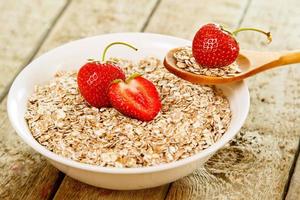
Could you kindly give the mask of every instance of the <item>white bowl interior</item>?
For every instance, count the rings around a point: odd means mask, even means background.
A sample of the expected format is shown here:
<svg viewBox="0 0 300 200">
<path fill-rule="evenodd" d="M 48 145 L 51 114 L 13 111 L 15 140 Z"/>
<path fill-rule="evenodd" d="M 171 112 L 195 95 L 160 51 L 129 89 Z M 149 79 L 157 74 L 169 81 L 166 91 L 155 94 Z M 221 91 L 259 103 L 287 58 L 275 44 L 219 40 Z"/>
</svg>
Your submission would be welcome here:
<svg viewBox="0 0 300 200">
<path fill-rule="evenodd" d="M 136 52 L 123 46 L 114 46 L 108 52 L 107 57 L 118 57 L 136 60 L 149 56 L 153 56 L 163 60 L 164 56 L 171 48 L 190 45 L 190 41 L 173 37 L 154 34 L 136 33 L 121 33 L 119 34 L 110 34 L 88 38 L 72 42 L 52 50 L 38 58 L 28 65 L 18 76 L 15 80 L 10 90 L 8 98 L 8 111 L 11 122 L 17 132 L 26 143 L 43 155 L 50 159 L 70 166 L 87 170 L 98 171 L 110 173 L 142 173 L 166 169 L 182 165 L 196 159 L 210 155 L 222 147 L 239 131 L 245 120 L 249 109 L 249 96 L 248 89 L 244 82 L 240 82 L 232 84 L 217 86 L 221 88 L 229 100 L 232 112 L 233 113 L 231 123 L 228 130 L 219 141 L 207 149 L 189 158 L 172 163 L 152 167 L 148 167 L 136 169 L 117 169 L 100 167 L 79 163 L 57 155 L 51 152 L 39 144 L 32 136 L 24 119 L 24 114 L 26 111 L 27 98 L 31 95 L 36 84 L 42 84 L 51 79 L 57 70 L 62 70 L 77 69 L 85 63 L 88 58 L 100 59 L 105 46 L 112 42 L 119 41 L 125 41 L 135 46 L 140 50 Z"/>
</svg>

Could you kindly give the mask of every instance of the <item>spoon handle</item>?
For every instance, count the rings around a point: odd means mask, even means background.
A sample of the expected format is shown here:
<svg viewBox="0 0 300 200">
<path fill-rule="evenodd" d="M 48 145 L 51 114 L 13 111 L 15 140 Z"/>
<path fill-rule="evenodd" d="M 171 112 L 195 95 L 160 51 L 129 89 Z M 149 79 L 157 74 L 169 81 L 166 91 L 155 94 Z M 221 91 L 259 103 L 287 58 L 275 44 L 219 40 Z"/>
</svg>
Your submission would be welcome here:
<svg viewBox="0 0 300 200">
<path fill-rule="evenodd" d="M 298 63 L 300 63 L 300 51 L 296 51 L 298 52 L 294 52 L 284 53 L 284 54 L 280 56 L 279 60 L 279 64 L 284 65 Z"/>
<path fill-rule="evenodd" d="M 260 72 L 281 66 L 291 64 L 300 63 L 300 51 L 296 51 L 292 52 L 283 52 L 281 53 L 277 52 L 265 54 L 263 54 L 261 55 L 266 57 L 263 57 L 267 60 L 269 59 L 270 61 L 263 64 L 256 68 L 255 68 L 248 73 L 246 73 L 246 77 L 248 77 Z"/>
</svg>

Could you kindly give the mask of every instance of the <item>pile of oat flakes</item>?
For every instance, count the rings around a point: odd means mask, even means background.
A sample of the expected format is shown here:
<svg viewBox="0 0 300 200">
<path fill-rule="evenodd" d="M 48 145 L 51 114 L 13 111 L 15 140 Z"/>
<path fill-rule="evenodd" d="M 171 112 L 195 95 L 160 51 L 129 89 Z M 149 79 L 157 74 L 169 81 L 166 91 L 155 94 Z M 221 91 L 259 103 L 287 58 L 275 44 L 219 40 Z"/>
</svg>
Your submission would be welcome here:
<svg viewBox="0 0 300 200">
<path fill-rule="evenodd" d="M 182 47 L 184 48 L 179 48 L 173 55 L 177 63 L 176 64 L 178 68 L 186 70 L 186 71 L 201 75 L 211 76 L 218 77 L 231 77 L 241 73 L 241 69 L 238 66 L 236 62 L 235 62 L 228 66 L 220 68 L 206 68 L 199 65 L 195 60 L 195 59 L 192 54 L 192 48 L 190 47 Z"/>
<path fill-rule="evenodd" d="M 215 143 L 224 133 L 227 129 L 231 119 L 231 113 L 228 100 L 215 87 L 195 85 L 181 79 L 166 71 L 159 60 L 154 58 L 147 58 L 135 64 L 127 60 L 113 59 L 110 62 L 120 65 L 127 74 L 135 72 L 141 73 L 155 84 L 160 94 L 163 106 L 161 111 L 152 122 L 145 122 L 129 118 L 121 114 L 113 108 L 103 108 L 99 109 L 89 106 L 79 93 L 76 80 L 77 72 L 58 72 L 50 82 L 41 86 L 36 86 L 35 91 L 28 101 L 28 108 L 25 117 L 33 136 L 39 143 L 55 153 L 79 162 L 108 167 L 138 167 L 151 166 L 178 160 L 191 156 Z"/>
</svg>

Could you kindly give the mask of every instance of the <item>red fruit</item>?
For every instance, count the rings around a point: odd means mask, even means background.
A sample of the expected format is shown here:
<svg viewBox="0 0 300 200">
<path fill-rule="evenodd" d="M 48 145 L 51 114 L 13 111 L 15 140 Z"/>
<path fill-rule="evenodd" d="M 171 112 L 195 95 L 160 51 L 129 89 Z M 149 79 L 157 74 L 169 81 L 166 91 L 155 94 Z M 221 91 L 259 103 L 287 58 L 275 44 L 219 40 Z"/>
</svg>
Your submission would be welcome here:
<svg viewBox="0 0 300 200">
<path fill-rule="evenodd" d="M 161 108 L 161 103 L 159 95 L 153 83 L 150 81 L 138 75 L 134 75 L 125 81 L 119 80 L 112 83 L 109 89 L 108 95 L 111 103 L 113 107 L 123 114 L 130 117 L 145 121 L 151 121 L 157 115 Z"/>
<path fill-rule="evenodd" d="M 106 107 L 110 106 L 108 95 L 108 90 L 111 82 L 117 79 L 124 80 L 125 76 L 124 72 L 119 67 L 110 64 L 104 63 L 107 50 L 112 46 L 118 44 L 127 46 L 137 51 L 137 49 L 129 44 L 122 42 L 113 42 L 107 46 L 104 50 L 102 57 L 103 64 L 97 61 L 88 63 L 81 67 L 78 73 L 77 80 L 78 85 L 80 92 L 84 98 L 90 105 L 98 108 L 102 107 Z"/>
<path fill-rule="evenodd" d="M 90 105 L 98 108 L 102 107 L 106 107 L 110 106 L 110 102 L 107 93 L 110 85 L 112 81 L 116 79 L 120 79 L 124 80 L 125 76 L 124 72 L 118 67 L 110 64 L 101 64 L 98 62 L 90 62 L 92 63 L 87 63 L 83 66 L 81 68 L 78 73 L 77 80 L 79 89 L 81 94 L 84 98 Z"/>
<path fill-rule="evenodd" d="M 270 32 L 265 32 L 261 30 L 254 28 L 241 28 L 234 31 L 232 33 L 223 29 L 222 27 L 216 24 L 206 24 L 200 28 L 194 37 L 193 41 L 192 48 L 193 55 L 195 59 L 201 66 L 211 68 L 217 68 L 227 66 L 233 63 L 237 58 L 239 54 L 239 45 L 234 37 L 238 33 L 242 31 L 254 31 L 259 32 L 265 34 L 268 38 L 269 42 L 273 41 Z"/>
<path fill-rule="evenodd" d="M 196 34 L 193 40 L 192 49 L 193 55 L 195 59 L 201 66 L 210 68 L 214 68 L 223 67 L 232 64 L 236 59 L 239 53 L 239 46 L 237 42 L 233 36 L 228 32 L 224 31 L 221 27 L 215 24 L 208 24 L 203 26 L 202 26 Z"/>
</svg>

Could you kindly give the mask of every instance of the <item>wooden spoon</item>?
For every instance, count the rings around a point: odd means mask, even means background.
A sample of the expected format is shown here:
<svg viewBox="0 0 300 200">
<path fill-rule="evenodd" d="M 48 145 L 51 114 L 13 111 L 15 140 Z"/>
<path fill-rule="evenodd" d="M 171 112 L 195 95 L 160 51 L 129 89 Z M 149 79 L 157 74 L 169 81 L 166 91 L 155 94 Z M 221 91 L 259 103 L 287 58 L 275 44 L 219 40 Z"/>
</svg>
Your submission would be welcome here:
<svg viewBox="0 0 300 200">
<path fill-rule="evenodd" d="M 234 75 L 231 77 L 216 77 L 201 75 L 186 71 L 177 67 L 175 58 L 173 56 L 174 52 L 178 51 L 178 47 L 169 51 L 166 56 L 164 60 L 164 66 L 172 73 L 181 78 L 193 83 L 204 84 L 222 84 L 231 82 L 240 81 L 246 78 L 254 75 L 261 72 L 277 67 L 289 64 L 300 63 L 300 51 L 275 52 L 268 52 L 246 51 L 241 51 L 237 59 L 237 63 L 240 69 L 241 69 L 241 73 Z"/>
</svg>

